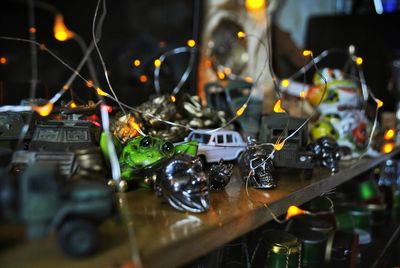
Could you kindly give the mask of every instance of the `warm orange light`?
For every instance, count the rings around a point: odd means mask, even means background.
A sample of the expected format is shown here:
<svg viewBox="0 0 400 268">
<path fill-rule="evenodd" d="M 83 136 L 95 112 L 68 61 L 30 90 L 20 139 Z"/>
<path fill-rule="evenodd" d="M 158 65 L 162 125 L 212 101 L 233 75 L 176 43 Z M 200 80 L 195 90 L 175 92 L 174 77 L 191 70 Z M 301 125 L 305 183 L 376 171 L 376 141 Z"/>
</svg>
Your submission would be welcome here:
<svg viewBox="0 0 400 268">
<path fill-rule="evenodd" d="M 220 71 L 218 71 L 217 74 L 218 78 L 221 80 L 225 79 L 225 75 L 224 72 Z"/>
<path fill-rule="evenodd" d="M 96 91 L 98 95 L 104 96 L 108 96 L 108 94 L 99 88 L 96 88 Z"/>
<path fill-rule="evenodd" d="M 290 218 L 295 216 L 297 215 L 304 214 L 308 214 L 309 212 L 305 210 L 298 208 L 300 207 L 294 206 L 293 205 L 289 207 L 287 211 L 286 219 L 290 219 Z"/>
<path fill-rule="evenodd" d="M 248 11 L 252 11 L 260 9 L 265 7 L 265 0 L 246 0 L 245 2 L 245 6 Z"/>
<path fill-rule="evenodd" d="M 141 65 L 141 61 L 139 59 L 135 59 L 133 63 L 135 67 L 139 67 Z"/>
<path fill-rule="evenodd" d="M 7 62 L 7 58 L 5 57 L 1 57 L 0 60 L 1 65 L 2 64 L 6 64 Z"/>
<path fill-rule="evenodd" d="M 244 112 L 247 106 L 245 103 L 242 107 L 237 110 L 236 114 L 237 116 L 241 116 Z"/>
<path fill-rule="evenodd" d="M 282 100 L 278 99 L 275 104 L 274 107 L 274 112 L 279 113 L 284 113 L 285 111 L 281 106 L 281 101 Z"/>
<path fill-rule="evenodd" d="M 69 106 L 71 107 L 69 108 L 76 108 L 77 106 L 75 102 L 71 102 Z"/>
<path fill-rule="evenodd" d="M 356 57 L 356 61 L 355 59 L 357 65 L 361 65 L 363 63 L 363 59 L 360 57 Z"/>
<path fill-rule="evenodd" d="M 249 76 L 245 76 L 247 77 L 244 77 L 244 80 L 249 83 L 252 83 L 253 82 L 253 78 Z"/>
<path fill-rule="evenodd" d="M 300 98 L 304 99 L 306 96 L 306 92 L 305 91 L 301 91 L 299 95 L 300 97 Z"/>
<path fill-rule="evenodd" d="M 225 67 L 224 69 L 224 73 L 227 75 L 231 75 L 232 73 L 232 69 L 228 67 Z"/>
<path fill-rule="evenodd" d="M 195 40 L 191 39 L 187 41 L 187 45 L 190 47 L 194 47 L 196 44 Z"/>
<path fill-rule="evenodd" d="M 56 15 L 53 29 L 54 35 L 55 38 L 59 41 L 65 41 L 70 39 L 74 37 L 74 33 L 69 30 L 64 23 L 63 15 L 59 14 L 57 15 Z"/>
<path fill-rule="evenodd" d="M 376 101 L 377 105 L 377 108 L 379 108 L 383 106 L 383 102 L 381 100 L 377 99 Z"/>
<path fill-rule="evenodd" d="M 393 129 L 389 129 L 385 131 L 384 135 L 384 139 L 387 140 L 387 141 L 392 139 L 395 135 L 395 131 Z"/>
<path fill-rule="evenodd" d="M 246 34 L 244 32 L 240 31 L 237 33 L 238 38 L 241 39 L 245 38 L 246 36 Z"/>
<path fill-rule="evenodd" d="M 48 116 L 51 112 L 53 108 L 53 103 L 49 102 L 48 103 L 42 106 L 33 106 L 33 109 L 41 116 Z"/>
<path fill-rule="evenodd" d="M 395 146 L 395 144 L 393 143 L 386 143 L 382 148 L 382 152 L 386 154 L 390 153 L 391 152 L 392 152 Z"/>
<path fill-rule="evenodd" d="M 303 52 L 303 56 L 308 56 L 312 55 L 312 51 L 310 50 L 304 50 Z"/>
<path fill-rule="evenodd" d="M 86 83 L 86 85 L 88 88 L 92 88 L 94 84 L 92 80 L 88 80 Z"/>
<path fill-rule="evenodd" d="M 140 75 L 139 79 L 141 83 L 146 83 L 148 80 L 147 76 L 145 75 Z"/>
<path fill-rule="evenodd" d="M 176 97 L 172 95 L 171 97 L 171 101 L 174 102 L 176 102 Z"/>
<path fill-rule="evenodd" d="M 157 68 L 159 68 L 161 65 L 161 60 L 160 59 L 156 59 L 154 62 L 154 66 Z"/>
<path fill-rule="evenodd" d="M 34 27 L 30 27 L 29 30 L 30 33 L 36 33 L 36 28 Z"/>
<path fill-rule="evenodd" d="M 288 79 L 285 79 L 281 81 L 281 85 L 283 88 L 287 88 L 289 86 L 290 82 Z"/>
<path fill-rule="evenodd" d="M 274 144 L 273 146 L 276 151 L 280 151 L 283 147 L 285 143 L 285 141 L 282 141 L 282 142 Z"/>
</svg>

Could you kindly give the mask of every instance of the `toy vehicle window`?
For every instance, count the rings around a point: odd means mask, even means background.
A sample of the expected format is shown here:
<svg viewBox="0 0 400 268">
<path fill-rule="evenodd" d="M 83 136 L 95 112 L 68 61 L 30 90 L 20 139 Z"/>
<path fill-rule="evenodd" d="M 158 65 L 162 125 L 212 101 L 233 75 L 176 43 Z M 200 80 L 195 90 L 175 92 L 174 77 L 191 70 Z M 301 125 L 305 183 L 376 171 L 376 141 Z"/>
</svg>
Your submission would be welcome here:
<svg viewBox="0 0 400 268">
<path fill-rule="evenodd" d="M 224 138 L 223 135 L 217 135 L 217 143 L 223 143 L 224 142 Z"/>
<path fill-rule="evenodd" d="M 233 142 L 233 138 L 231 134 L 227 134 L 226 137 L 226 142 L 228 143 L 232 143 Z"/>
<path fill-rule="evenodd" d="M 190 138 L 190 140 L 195 140 L 199 142 L 200 143 L 208 143 L 210 140 L 211 135 L 205 134 L 194 133 Z"/>
</svg>

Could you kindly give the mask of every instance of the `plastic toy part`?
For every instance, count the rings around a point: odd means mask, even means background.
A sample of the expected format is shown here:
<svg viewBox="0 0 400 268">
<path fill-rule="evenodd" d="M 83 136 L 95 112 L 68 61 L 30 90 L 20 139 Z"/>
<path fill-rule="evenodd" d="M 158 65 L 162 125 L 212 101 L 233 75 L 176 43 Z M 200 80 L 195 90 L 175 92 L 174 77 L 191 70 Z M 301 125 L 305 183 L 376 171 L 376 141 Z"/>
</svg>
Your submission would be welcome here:
<svg viewBox="0 0 400 268">
<path fill-rule="evenodd" d="M 218 164 L 214 164 L 210 167 L 209 174 L 210 191 L 222 191 L 229 182 L 232 175 L 233 164 L 225 164 L 223 163 L 223 159 L 221 159 Z"/>
<path fill-rule="evenodd" d="M 123 180 L 132 181 L 138 178 L 137 182 L 142 183 L 145 178 L 152 178 L 153 174 L 155 174 L 157 168 L 164 164 L 165 161 L 177 154 L 187 154 L 195 156 L 197 152 L 197 141 L 192 141 L 174 146 L 171 142 L 165 141 L 159 138 L 150 136 L 141 136 L 135 138 L 127 143 L 124 147 L 120 156 L 121 174 Z"/>
<path fill-rule="evenodd" d="M 338 172 L 339 168 L 338 164 L 341 156 L 340 151 L 339 145 L 337 143 L 333 138 L 329 137 L 321 137 L 314 143 L 310 146 L 312 150 L 315 154 L 315 159 L 317 163 L 326 168 L 330 169 L 332 173 Z"/>
<path fill-rule="evenodd" d="M 171 206 L 180 211 L 185 211 L 199 213 L 207 211 L 209 208 L 208 189 L 207 178 L 203 170 L 203 166 L 200 159 L 196 157 L 192 157 L 188 155 L 177 155 L 167 161 L 163 167 L 158 170 L 155 188 L 156 194 L 159 196 L 164 196 Z"/>
<path fill-rule="evenodd" d="M 256 148 L 255 140 L 249 139 L 248 146 L 243 154 L 239 158 L 239 165 L 240 173 L 245 184 L 251 187 L 261 189 L 271 189 L 276 187 L 276 183 L 271 174 L 273 167 L 272 158 L 268 157 L 270 152 L 265 147 L 257 146 Z"/>
</svg>

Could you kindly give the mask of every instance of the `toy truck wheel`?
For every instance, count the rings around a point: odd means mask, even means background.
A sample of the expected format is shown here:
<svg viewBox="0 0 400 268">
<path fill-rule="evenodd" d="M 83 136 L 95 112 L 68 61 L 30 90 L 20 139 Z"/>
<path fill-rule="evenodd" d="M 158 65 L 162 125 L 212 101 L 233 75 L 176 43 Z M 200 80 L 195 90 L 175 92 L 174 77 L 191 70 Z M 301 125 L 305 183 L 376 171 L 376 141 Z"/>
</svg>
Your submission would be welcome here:
<svg viewBox="0 0 400 268">
<path fill-rule="evenodd" d="M 59 240 L 60 246 L 65 253 L 73 257 L 82 257 L 87 256 L 95 252 L 97 244 L 97 236 L 98 238 L 97 230 L 94 224 L 88 220 L 80 219 L 73 219 L 69 220 L 62 225 L 59 231 Z"/>
</svg>

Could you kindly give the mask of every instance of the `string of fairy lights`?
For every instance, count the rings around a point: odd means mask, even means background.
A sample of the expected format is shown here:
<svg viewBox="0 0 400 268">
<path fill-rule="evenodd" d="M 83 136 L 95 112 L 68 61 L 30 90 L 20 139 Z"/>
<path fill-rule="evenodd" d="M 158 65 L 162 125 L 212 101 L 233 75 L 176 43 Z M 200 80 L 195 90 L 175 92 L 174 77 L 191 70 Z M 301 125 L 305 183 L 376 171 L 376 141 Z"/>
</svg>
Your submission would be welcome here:
<svg viewBox="0 0 400 268">
<path fill-rule="evenodd" d="M 100 40 L 100 35 L 95 33 L 101 33 L 101 26 L 107 11 L 104 0 L 102 8 L 103 11 L 96 30 L 97 17 L 101 1 L 99 0 L 97 4 L 92 26 L 92 34 L 93 40 L 77 68 L 73 68 L 69 65 L 51 50 L 44 45 L 36 41 L 22 38 L 4 36 L 0 36 L 3 40 L 23 42 L 35 45 L 41 50 L 48 53 L 69 70 L 72 72 L 72 76 L 56 94 L 44 105 L 20 106 L 22 105 L 10 105 L 0 106 L 0 112 L 22 112 L 35 111 L 41 116 L 46 116 L 51 113 L 56 103 L 64 94 L 70 90 L 73 81 L 77 76 L 84 81 L 91 89 L 95 90 L 97 96 L 104 104 L 104 98 L 112 100 L 116 102 L 124 113 L 126 113 L 125 109 L 144 114 L 169 125 L 183 128 L 197 133 L 199 130 L 188 126 L 162 119 L 158 116 L 128 105 L 119 100 L 113 89 L 109 79 L 106 65 L 97 44 Z M 315 58 L 311 50 L 303 50 L 303 56 L 310 57 L 310 62 L 290 77 L 280 81 L 280 85 L 283 89 L 289 87 L 290 83 L 302 75 L 312 68 L 319 74 L 323 81 L 324 85 L 322 95 L 312 114 L 306 118 L 305 122 L 291 134 L 285 137 L 284 131 L 275 143 L 266 143 L 254 145 L 255 146 L 272 146 L 273 150 L 263 162 L 258 165 L 262 165 L 276 153 L 274 152 L 282 149 L 286 141 L 293 137 L 299 131 L 310 121 L 317 111 L 319 106 L 323 100 L 327 90 L 327 82 L 325 78 L 318 69 L 318 63 L 327 56 L 339 50 L 325 50 Z M 194 62 L 194 53 L 197 51 L 195 39 L 190 39 L 187 43 L 188 47 L 180 47 L 166 52 L 154 61 L 154 84 L 157 93 L 161 93 L 161 87 L 159 81 L 160 70 L 163 63 L 167 57 L 181 53 L 190 53 L 190 58 L 189 63 L 179 82 L 174 88 L 170 97 L 174 103 L 177 95 L 188 78 L 193 68 Z M 97 83 L 85 78 L 80 74 L 80 70 L 89 57 L 93 49 L 95 48 L 100 59 L 110 94 L 103 90 Z M 110 122 L 108 112 L 105 105 L 101 105 L 101 112 L 102 126 L 107 138 L 107 143 L 110 154 L 110 158 L 112 174 L 113 179 L 118 183 L 120 179 L 120 169 L 118 159 L 109 129 Z M 253 95 L 255 88 L 271 61 L 270 56 L 265 59 L 262 69 L 252 84 L 250 89 L 250 93 L 246 100 L 236 112 L 234 116 L 223 126 L 207 131 L 208 133 L 218 131 L 233 123 L 237 119 L 244 114 Z M 352 56 L 351 60 L 356 64 L 360 82 L 363 92 L 366 92 L 376 102 L 376 110 L 375 117 L 368 145 L 369 148 L 373 135 L 376 128 L 378 111 L 382 107 L 383 102 L 374 96 L 372 92 L 366 86 L 364 75 L 361 66 L 364 60 L 360 57 Z M 65 25 L 62 19 L 58 17 L 55 22 L 54 33 L 58 40 L 66 40 L 72 37 L 73 33 Z M 276 76 L 273 74 L 273 70 L 270 66 L 270 70 L 273 75 L 274 89 L 278 98 L 274 107 L 274 112 L 288 114 L 287 121 L 287 126 L 290 120 L 288 112 L 282 108 L 282 100 Z M 257 36 L 240 31 L 235 38 L 241 39 L 248 38 L 255 38 L 260 45 L 265 49 L 270 52 L 267 45 Z M 133 126 L 141 135 L 146 136 L 138 124 Z M 277 221 L 277 218 L 265 203 L 264 205 Z M 270 45 L 270 31 L 268 29 L 267 40 Z M 305 93 L 303 91 L 299 97 L 304 98 Z M 140 64 L 140 62 L 137 58 L 135 65 Z M 246 191 L 249 196 L 247 185 L 246 181 Z"/>
</svg>

